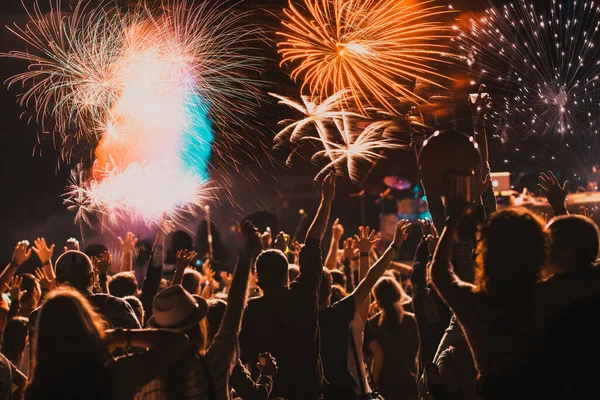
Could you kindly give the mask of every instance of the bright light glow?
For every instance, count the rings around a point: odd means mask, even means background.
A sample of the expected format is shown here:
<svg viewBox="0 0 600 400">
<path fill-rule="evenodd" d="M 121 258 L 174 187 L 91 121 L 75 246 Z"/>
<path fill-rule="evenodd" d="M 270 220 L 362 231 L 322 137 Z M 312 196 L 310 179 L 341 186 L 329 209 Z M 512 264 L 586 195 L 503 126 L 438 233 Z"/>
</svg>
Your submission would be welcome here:
<svg viewBox="0 0 600 400">
<path fill-rule="evenodd" d="M 25 89 L 20 101 L 35 113 L 37 122 L 60 139 L 55 141 L 66 161 L 71 161 L 73 145 L 83 142 L 94 148 L 95 160 L 91 170 L 80 165 L 73 171 L 66 202 L 71 209 L 77 209 L 77 220 L 90 224 L 90 214 L 98 214 L 104 223 L 114 224 L 130 219 L 142 220 L 149 225 L 155 224 L 166 214 L 173 218 L 192 212 L 211 196 L 208 168 L 211 157 L 225 157 L 213 144 L 213 129 L 237 143 L 245 140 L 235 127 L 247 126 L 247 116 L 255 113 L 261 83 L 247 76 L 261 70 L 262 58 L 252 54 L 261 36 L 260 29 L 242 22 L 247 14 L 205 3 L 199 5 L 185 0 L 178 2 L 164 0 L 160 7 L 152 8 L 141 3 L 123 10 L 109 0 L 99 7 L 86 7 L 86 2 L 79 2 L 70 15 L 56 11 L 44 16 L 36 2 L 29 14 L 31 20 L 25 28 L 13 27 L 12 31 L 28 45 L 28 52 L 13 51 L 2 56 L 28 61 L 29 69 L 9 79 L 9 85 L 21 83 Z M 56 0 L 56 10 L 60 10 L 60 0 Z"/>
</svg>

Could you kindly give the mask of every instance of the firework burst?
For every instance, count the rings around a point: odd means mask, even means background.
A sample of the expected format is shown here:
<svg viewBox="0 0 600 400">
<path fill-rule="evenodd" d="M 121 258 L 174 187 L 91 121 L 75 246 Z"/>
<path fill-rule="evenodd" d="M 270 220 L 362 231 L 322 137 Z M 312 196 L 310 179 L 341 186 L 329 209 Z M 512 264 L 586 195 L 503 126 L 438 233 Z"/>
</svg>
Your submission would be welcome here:
<svg viewBox="0 0 600 400">
<path fill-rule="evenodd" d="M 259 29 L 242 21 L 249 15 L 206 2 L 198 5 L 186 0 L 178 2 L 166 0 L 154 9 L 142 3 L 123 9 L 110 0 L 97 7 L 87 7 L 80 1 L 70 14 L 57 11 L 44 15 L 37 3 L 28 11 L 31 22 L 23 28 L 16 26 L 10 30 L 28 45 L 29 52 L 9 52 L 3 56 L 28 62 L 28 70 L 9 79 L 8 85 L 19 83 L 25 88 L 20 103 L 32 109 L 43 129 L 56 135 L 65 160 L 69 161 L 69 143 L 87 142 L 94 149 L 95 161 L 91 170 L 79 165 L 73 172 L 65 203 L 72 209 L 77 209 L 77 221 L 89 224 L 94 213 L 110 226 L 133 218 L 154 226 L 165 213 L 172 218 L 191 213 L 209 197 L 208 164 L 211 157 L 224 157 L 213 145 L 213 129 L 236 144 L 245 139 L 235 127 L 247 126 L 248 115 L 254 113 L 260 97 L 261 82 L 248 77 L 260 70 L 264 60 L 253 53 L 262 37 Z M 60 10 L 62 5 L 57 1 L 55 9 Z"/>
<path fill-rule="evenodd" d="M 172 76 L 184 70 L 184 81 L 176 82 L 177 86 L 203 98 L 209 106 L 211 119 L 229 134 L 233 127 L 247 125 L 245 116 L 255 113 L 263 83 L 248 76 L 261 71 L 264 58 L 253 55 L 262 40 L 262 33 L 258 27 L 243 22 L 249 13 L 238 13 L 230 8 L 220 8 L 207 2 L 197 5 L 189 1 L 174 2 L 166 0 L 156 9 L 142 5 L 123 11 L 109 1 L 101 7 L 85 7 L 86 2 L 79 2 L 70 14 L 57 11 L 44 15 L 37 3 L 28 12 L 31 21 L 24 27 L 14 26 L 8 29 L 30 47 L 28 51 L 13 51 L 1 56 L 26 61 L 29 65 L 27 70 L 8 79 L 9 86 L 20 83 L 25 89 L 20 98 L 21 104 L 34 110 L 37 119 L 44 129 L 60 135 L 89 140 L 100 137 L 105 130 L 107 117 L 113 107 L 122 97 L 125 90 L 131 89 L 130 77 L 142 82 L 144 70 L 127 68 L 127 63 L 138 68 L 141 64 L 135 58 L 162 59 L 162 64 L 172 68 Z M 55 10 L 60 10 L 62 4 L 58 1 Z"/>
<path fill-rule="evenodd" d="M 288 165 L 299 148 L 300 143 L 310 141 L 322 149 L 315 152 L 311 159 L 316 162 L 325 158 L 328 162 L 317 175 L 315 180 L 322 180 L 330 170 L 335 170 L 339 174 L 347 174 L 352 181 L 357 182 L 361 179 L 359 165 L 362 162 L 372 163 L 385 158 L 382 151 L 406 147 L 398 143 L 396 139 L 387 136 L 393 123 L 389 121 L 376 121 L 370 123 L 360 114 L 342 109 L 347 99 L 346 93 L 342 91 L 331 96 L 321 102 L 317 99 L 309 96 L 301 96 L 301 103 L 289 98 L 274 94 L 270 94 L 281 101 L 278 102 L 302 113 L 303 119 L 292 121 L 281 121 L 285 126 L 278 134 L 275 139 L 276 145 L 287 141 L 298 146 L 291 153 L 288 159 Z M 358 125 L 365 122 L 369 124 L 363 128 Z M 317 136 L 313 136 L 316 130 Z"/>
<path fill-rule="evenodd" d="M 498 91 L 502 96 L 495 95 L 495 112 L 493 118 L 498 134 L 505 139 L 515 136 L 545 135 L 549 134 L 572 135 L 590 134 L 596 129 L 600 113 L 600 61 L 600 51 L 596 46 L 600 24 L 600 6 L 594 2 L 568 1 L 551 1 L 537 2 L 517 0 L 501 8 L 490 8 L 481 15 L 466 19 L 456 26 L 457 35 L 456 40 L 463 60 L 469 67 L 475 81 L 485 82 L 491 91 Z"/>
<path fill-rule="evenodd" d="M 307 88 L 312 96 L 323 99 L 347 89 L 350 96 L 345 100 L 363 112 L 368 106 L 381 107 L 396 113 L 399 101 L 419 102 L 423 100 L 413 92 L 412 87 L 417 79 L 436 86 L 443 86 L 439 82 L 448 79 L 436 69 L 436 64 L 449 62 L 445 41 L 449 39 L 452 27 L 446 22 L 454 11 L 446 7 L 434 5 L 433 1 L 417 2 L 413 4 L 406 0 L 305 0 L 302 6 L 297 6 L 290 0 L 288 8 L 284 11 L 286 18 L 282 23 L 285 29 L 278 33 L 284 38 L 278 45 L 283 63 L 293 64 L 291 75 L 294 80 L 302 78 L 303 89 Z"/>
</svg>

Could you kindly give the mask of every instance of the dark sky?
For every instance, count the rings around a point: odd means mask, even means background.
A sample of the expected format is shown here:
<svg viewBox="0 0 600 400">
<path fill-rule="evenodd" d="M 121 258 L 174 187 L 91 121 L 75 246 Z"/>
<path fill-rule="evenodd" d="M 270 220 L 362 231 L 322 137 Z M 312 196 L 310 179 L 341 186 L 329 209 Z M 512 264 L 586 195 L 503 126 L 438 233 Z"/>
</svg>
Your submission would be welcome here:
<svg viewBox="0 0 600 400">
<path fill-rule="evenodd" d="M 58 154 L 48 145 L 41 146 L 42 153 L 32 154 L 37 141 L 38 126 L 34 123 L 28 124 L 18 116 L 25 110 L 16 103 L 16 90 L 9 91 L 3 86 L 0 90 L 0 104 L 2 127 L 0 134 L 0 158 L 2 197 L 0 212 L 2 228 L 0 235 L 0 262 L 8 259 L 15 242 L 21 239 L 33 240 L 36 236 L 45 235 L 50 241 L 60 243 L 73 234 L 79 237 L 79 229 L 73 225 L 73 214 L 63 208 L 61 196 L 69 175 L 70 166 L 64 165 L 58 168 Z M 255 211 L 266 205 L 271 205 L 281 192 L 301 193 L 313 190 L 309 187 L 317 170 L 308 163 L 300 162 L 291 170 L 283 168 L 279 163 L 285 160 L 285 154 L 274 153 L 274 160 L 270 160 L 259 150 L 254 150 L 262 167 L 242 154 L 232 153 L 246 165 L 241 174 L 234 171 L 215 171 L 214 177 L 227 173 L 235 183 L 231 190 L 238 206 L 236 210 L 238 214 Z M 276 122 L 287 115 L 270 100 L 262 107 L 258 119 L 263 126 L 255 128 L 261 133 L 249 132 L 261 142 L 263 148 L 268 148 L 274 132 L 277 128 Z M 277 55 L 274 49 L 266 47 L 265 54 L 273 60 L 267 67 L 267 78 L 273 83 L 269 90 L 279 93 L 293 95 L 298 89 L 277 66 Z M 415 181 L 414 158 L 410 152 L 400 152 L 376 170 L 373 179 L 378 180 L 386 172 L 402 174 Z M 0 23 L 2 27 L 15 21 L 24 23 L 25 17 L 20 0 L 1 0 L 0 5 Z M 246 7 L 259 9 L 256 17 L 268 25 L 277 21 L 268 13 L 278 13 L 286 2 L 264 0 L 260 2 L 245 1 Z M 20 43 L 3 27 L 0 31 L 0 52 L 23 48 Z M 0 59 L 0 75 L 3 80 L 18 71 L 24 65 L 12 60 Z M 341 197 L 345 198 L 357 188 L 343 182 L 340 189 Z M 265 199 L 260 199 L 256 192 L 260 192 Z M 256 178 L 248 179 L 250 172 Z"/>
</svg>

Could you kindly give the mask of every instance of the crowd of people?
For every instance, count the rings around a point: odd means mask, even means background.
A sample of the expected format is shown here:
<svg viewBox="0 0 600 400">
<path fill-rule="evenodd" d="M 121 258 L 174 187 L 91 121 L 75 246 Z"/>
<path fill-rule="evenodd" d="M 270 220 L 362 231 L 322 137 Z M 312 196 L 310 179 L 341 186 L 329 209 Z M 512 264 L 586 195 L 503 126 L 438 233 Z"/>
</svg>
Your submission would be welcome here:
<svg viewBox="0 0 600 400">
<path fill-rule="evenodd" d="M 335 195 L 335 174 L 329 174 L 322 183 L 320 205 L 303 243 L 290 243 L 289 235 L 262 233 L 247 219 L 238 227 L 237 264 L 232 274 L 222 273 L 218 280 L 207 259 L 200 269 L 197 255 L 191 248 L 178 250 L 172 279 L 164 274 L 166 240 L 176 227 L 165 219 L 157 234 L 140 280 L 133 267 L 141 256 L 132 232 L 120 239 L 121 261 L 113 260 L 110 253 L 86 254 L 75 239 L 68 240 L 61 254 L 43 238 L 18 242 L 8 266 L 0 273 L 0 332 L 0 399 L 180 399 L 397 400 L 586 399 L 599 398 L 593 382 L 596 377 L 597 347 L 594 327 L 600 305 L 600 277 L 596 266 L 600 244 L 598 226 L 586 215 L 569 215 L 564 205 L 568 189 L 551 171 L 540 176 L 540 184 L 554 210 L 554 217 L 541 217 L 523 207 L 498 210 L 489 178 L 473 185 L 469 201 L 427 193 L 432 220 L 419 220 L 421 239 L 411 266 L 396 261 L 411 224 L 406 219 L 399 222 L 389 244 L 367 226 L 350 232 L 336 219 L 331 226 L 331 241 L 324 259 L 322 249 Z M 485 134 L 476 134 L 484 161 L 482 176 L 489 175 Z M 22 273 L 22 264 L 36 256 L 40 267 L 32 273 Z"/>
<path fill-rule="evenodd" d="M 451 198 L 433 219 L 443 222 L 440 227 L 428 220 L 420 221 L 422 237 L 411 268 L 393 261 L 408 234 L 409 221 L 399 221 L 392 243 L 381 244 L 379 235 L 368 227 L 359 227 L 354 235 L 345 235 L 345 228 L 335 219 L 328 253 L 323 261 L 321 251 L 335 192 L 335 177 L 332 173 L 323 181 L 321 202 L 303 244 L 289 243 L 289 236 L 282 232 L 274 240 L 246 220 L 239 229 L 237 268 L 218 282 L 210 268 L 195 268 L 196 252 L 180 249 L 171 283 L 163 278 L 165 239 L 175 227 L 165 220 L 155 239 L 143 282 L 138 282 L 133 271 L 137 238 L 130 232 L 120 242 L 122 253 L 120 263 L 114 262 L 109 252 L 91 257 L 79 250 L 79 243 L 71 238 L 60 255 L 42 238 L 17 243 L 11 261 L 0 275 L 0 287 L 4 287 L 0 312 L 0 399 L 314 399 L 427 399 L 590 398 L 595 346 L 591 329 L 600 295 L 596 266 L 599 249 L 599 230 L 588 216 L 568 215 L 565 206 L 566 187 L 551 173 L 541 175 L 540 182 L 556 214 L 547 222 L 527 209 L 511 208 L 497 211 L 487 183 L 477 187 L 473 203 Z M 41 266 L 34 274 L 19 273 L 20 266 L 31 257 L 37 257 Z"/>
</svg>

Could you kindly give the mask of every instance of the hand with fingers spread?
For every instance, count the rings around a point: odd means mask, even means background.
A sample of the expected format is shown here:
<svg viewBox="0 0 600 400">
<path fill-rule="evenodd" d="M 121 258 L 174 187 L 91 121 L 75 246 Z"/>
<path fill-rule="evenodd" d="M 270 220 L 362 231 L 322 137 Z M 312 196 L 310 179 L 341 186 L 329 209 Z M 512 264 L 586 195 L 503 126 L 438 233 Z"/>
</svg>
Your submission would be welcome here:
<svg viewBox="0 0 600 400">
<path fill-rule="evenodd" d="M 133 254 L 138 240 L 135 235 L 131 232 L 127 232 L 124 239 L 120 237 L 118 237 L 119 243 L 123 254 Z"/>
<path fill-rule="evenodd" d="M 255 365 L 261 374 L 259 375 L 268 376 L 272 378 L 276 377 L 278 370 L 277 364 L 275 358 L 269 353 L 261 353 L 258 357 L 259 362 Z"/>
<path fill-rule="evenodd" d="M 43 268 L 39 268 L 34 271 L 34 273 L 35 277 L 39 280 L 40 284 L 41 287 L 43 291 L 50 291 L 56 288 L 56 283 L 55 278 L 54 278 L 50 276 L 45 272 Z"/>
<path fill-rule="evenodd" d="M 232 274 L 226 271 L 221 271 L 219 275 L 223 284 L 225 287 L 229 287 L 231 283 L 232 278 Z"/>
<path fill-rule="evenodd" d="M 104 273 L 109 273 L 112 265 L 112 255 L 110 251 L 105 251 L 100 257 L 96 257 L 94 265 L 97 270 L 99 274 Z"/>
<path fill-rule="evenodd" d="M 177 252 L 176 259 L 176 269 L 179 270 L 185 270 L 186 267 L 190 266 L 197 255 L 197 253 L 193 251 L 189 251 L 186 249 L 182 249 Z"/>
<path fill-rule="evenodd" d="M 30 258 L 32 251 L 29 247 L 29 243 L 26 239 L 17 243 L 13 252 L 12 260 L 18 267 Z"/>
<path fill-rule="evenodd" d="M 271 228 L 267 227 L 265 231 L 260 235 L 262 249 L 267 249 L 271 248 L 272 242 L 272 237 Z"/>
<path fill-rule="evenodd" d="M 538 179 L 539 180 L 538 187 L 539 187 L 546 192 L 546 196 L 556 215 L 554 216 L 568 214 L 565 206 L 565 201 L 569 190 L 568 188 L 569 182 L 567 179 L 561 186 L 553 171 L 548 171 L 548 173 L 541 173 Z"/>
<path fill-rule="evenodd" d="M 302 246 L 299 242 L 295 241 L 295 242 L 291 244 L 291 246 L 289 250 L 289 252 L 294 258 L 294 264 L 298 265 L 299 261 L 299 255 L 302 248 Z"/>
<path fill-rule="evenodd" d="M 334 222 L 332 228 L 332 234 L 333 238 L 339 241 L 343 235 L 344 234 L 344 230 L 343 226 L 339 223 L 339 218 L 337 218 Z"/>
<path fill-rule="evenodd" d="M 396 230 L 393 241 L 393 246 L 395 246 L 397 250 L 398 249 L 400 248 L 402 244 L 408 237 L 408 229 L 411 225 L 411 223 L 406 219 L 402 219 L 397 225 Z"/>
<path fill-rule="evenodd" d="M 354 240 L 359 251 L 364 254 L 369 252 L 373 246 L 374 246 L 378 243 L 380 239 L 376 237 L 376 231 L 372 230 L 368 227 L 364 227 L 360 226 L 359 229 L 359 235 L 354 235 Z"/>
<path fill-rule="evenodd" d="M 439 235 L 434 225 L 430 219 L 426 219 L 422 220 L 420 218 L 419 222 L 421 229 L 423 238 L 427 244 L 429 250 L 429 254 L 433 255 L 439 239 Z"/>
<path fill-rule="evenodd" d="M 9 290 L 10 296 L 13 301 L 20 301 L 22 297 L 27 291 L 21 291 L 22 281 L 23 283 L 23 278 L 20 276 L 16 276 L 10 281 L 9 286 Z"/>
<path fill-rule="evenodd" d="M 349 238 L 344 241 L 343 252 L 343 259 L 348 260 L 352 260 L 354 257 L 356 246 L 355 240 L 353 238 Z"/>
<path fill-rule="evenodd" d="M 32 250 L 36 253 L 43 265 L 50 263 L 53 253 L 55 246 L 53 243 L 49 248 L 44 238 L 37 238 L 34 242 L 34 246 L 32 246 Z"/>
<path fill-rule="evenodd" d="M 75 238 L 71 237 L 66 241 L 66 245 L 64 247 L 64 252 L 71 251 L 78 251 L 80 250 L 79 241 Z"/>
<path fill-rule="evenodd" d="M 277 249 L 283 252 L 285 252 L 287 248 L 288 242 L 290 238 L 290 236 L 286 234 L 282 231 L 277 236 L 273 244 L 273 248 Z"/>
</svg>

